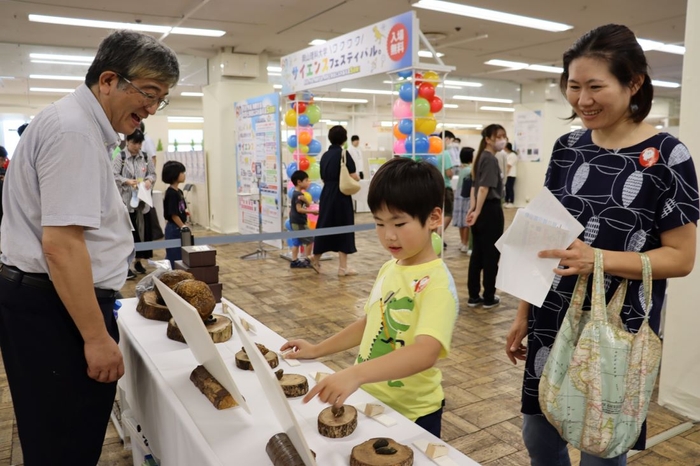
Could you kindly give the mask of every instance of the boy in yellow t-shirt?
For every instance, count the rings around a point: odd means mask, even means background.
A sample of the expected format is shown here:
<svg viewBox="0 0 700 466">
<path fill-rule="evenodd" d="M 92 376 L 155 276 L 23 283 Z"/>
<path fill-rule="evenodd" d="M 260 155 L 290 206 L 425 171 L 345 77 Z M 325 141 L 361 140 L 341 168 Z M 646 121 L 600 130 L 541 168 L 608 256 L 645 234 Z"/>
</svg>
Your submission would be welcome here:
<svg viewBox="0 0 700 466">
<path fill-rule="evenodd" d="M 444 397 L 441 371 L 434 367 L 438 359 L 447 357 L 458 308 L 458 300 L 453 278 L 443 261 L 437 257 L 431 243 L 431 232 L 441 226 L 445 187 L 442 175 L 433 165 L 404 158 L 395 158 L 381 166 L 372 179 L 368 195 L 368 204 L 375 220 L 377 233 L 382 246 L 394 256 L 380 270 L 365 308 L 366 315 L 335 335 L 315 345 L 303 340 L 289 340 L 280 350 L 294 349 L 287 358 L 316 358 L 359 346 L 359 353 L 355 365 L 322 379 L 303 399 L 307 402 L 317 395 L 321 401 L 339 406 L 360 387 L 439 438 Z"/>
</svg>

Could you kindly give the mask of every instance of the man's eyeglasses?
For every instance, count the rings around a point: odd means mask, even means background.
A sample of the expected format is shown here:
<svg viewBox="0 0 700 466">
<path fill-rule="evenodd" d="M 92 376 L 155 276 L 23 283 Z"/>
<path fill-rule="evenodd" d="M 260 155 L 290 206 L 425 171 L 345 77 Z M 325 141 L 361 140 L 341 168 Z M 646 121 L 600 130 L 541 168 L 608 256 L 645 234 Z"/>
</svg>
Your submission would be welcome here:
<svg viewBox="0 0 700 466">
<path fill-rule="evenodd" d="M 160 111 L 167 107 L 170 101 L 166 99 L 160 99 L 155 95 L 146 92 L 141 89 L 135 85 L 128 79 L 119 74 L 116 75 L 118 76 L 141 94 L 143 95 L 146 100 L 146 106 L 150 107 L 157 103 L 157 111 Z"/>
</svg>

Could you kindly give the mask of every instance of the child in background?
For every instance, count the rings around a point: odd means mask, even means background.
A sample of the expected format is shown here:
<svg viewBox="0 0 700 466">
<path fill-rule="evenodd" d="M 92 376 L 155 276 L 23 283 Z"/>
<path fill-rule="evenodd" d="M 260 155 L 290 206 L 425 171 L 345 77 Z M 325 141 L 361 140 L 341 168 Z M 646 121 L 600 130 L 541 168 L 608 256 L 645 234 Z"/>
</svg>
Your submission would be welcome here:
<svg viewBox="0 0 700 466">
<path fill-rule="evenodd" d="M 465 147 L 461 149 L 459 156 L 461 163 L 458 178 L 458 182 L 455 194 L 453 225 L 459 228 L 461 243 L 460 252 L 471 255 L 471 249 L 469 246 L 469 228 L 466 223 L 466 218 L 470 205 L 471 177 L 471 167 L 474 149 L 470 147 Z"/>
<path fill-rule="evenodd" d="M 167 161 L 164 165 L 162 171 L 162 178 L 163 182 L 169 185 L 163 198 L 164 216 L 167 222 L 165 229 L 165 239 L 181 239 L 181 229 L 186 226 L 187 214 L 183 191 L 179 189 L 179 185 L 185 181 L 186 175 L 186 170 L 184 165 L 177 161 Z M 166 248 L 166 258 L 170 261 L 171 269 L 175 267 L 174 262 L 182 259 L 181 247 Z"/>
<path fill-rule="evenodd" d="M 368 195 L 368 204 L 373 214 L 380 243 L 393 257 L 380 270 L 364 309 L 366 315 L 335 335 L 315 345 L 301 339 L 287 341 L 280 350 L 294 349 L 285 357 L 303 359 L 316 358 L 350 349 L 359 345 L 359 352 L 355 365 L 324 378 L 309 391 L 303 401 L 308 402 L 317 395 L 321 401 L 340 407 L 352 393 L 361 388 L 436 436 L 440 436 L 444 395 L 441 372 L 434 364 L 448 355 L 458 308 L 458 300 L 454 281 L 447 267 L 434 251 L 430 232 L 442 226 L 442 207 L 445 188 L 443 175 L 431 164 L 406 158 L 394 158 L 381 166 L 372 179 Z"/>
<path fill-rule="evenodd" d="M 308 230 L 307 219 L 307 214 L 317 212 L 308 209 L 310 202 L 305 191 L 309 188 L 311 182 L 307 173 L 301 170 L 297 170 L 291 175 L 291 180 L 295 187 L 291 200 L 290 213 L 289 218 L 292 231 Z M 299 243 L 304 245 L 306 251 L 313 251 L 313 238 L 306 237 L 304 238 L 298 238 L 298 242 L 292 248 L 292 261 L 289 268 L 302 268 L 313 267 L 316 272 L 321 272 L 318 268 L 313 266 L 313 257 L 301 260 L 298 258 L 299 252 Z"/>
</svg>

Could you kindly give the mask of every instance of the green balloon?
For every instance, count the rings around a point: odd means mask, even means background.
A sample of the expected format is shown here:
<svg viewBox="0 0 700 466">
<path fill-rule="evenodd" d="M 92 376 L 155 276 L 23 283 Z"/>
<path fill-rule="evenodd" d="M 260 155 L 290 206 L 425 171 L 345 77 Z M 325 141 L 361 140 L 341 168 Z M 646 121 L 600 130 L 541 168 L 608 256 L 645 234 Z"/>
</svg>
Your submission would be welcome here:
<svg viewBox="0 0 700 466">
<path fill-rule="evenodd" d="M 430 113 L 430 103 L 426 99 L 418 97 L 415 101 L 413 105 L 414 114 L 418 117 L 424 117 Z"/>
<path fill-rule="evenodd" d="M 306 171 L 306 172 L 311 180 L 314 181 L 320 179 L 320 164 L 316 162 L 310 164 L 309 168 Z"/>
<path fill-rule="evenodd" d="M 431 241 L 433 249 L 438 256 L 442 255 L 442 250 L 443 244 L 442 237 L 435 232 L 434 231 L 431 235 Z"/>
<path fill-rule="evenodd" d="M 314 124 L 318 123 L 321 117 L 321 113 L 320 109 L 317 105 L 313 104 L 307 106 L 305 114 L 309 119 L 309 123 L 313 125 Z"/>
</svg>

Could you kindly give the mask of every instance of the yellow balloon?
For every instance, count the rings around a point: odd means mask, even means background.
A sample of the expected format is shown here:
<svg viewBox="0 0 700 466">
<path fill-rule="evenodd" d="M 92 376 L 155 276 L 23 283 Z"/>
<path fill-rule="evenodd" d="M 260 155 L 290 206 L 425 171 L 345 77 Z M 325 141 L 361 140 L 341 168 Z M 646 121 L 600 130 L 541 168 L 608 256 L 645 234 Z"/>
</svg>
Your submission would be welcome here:
<svg viewBox="0 0 700 466">
<path fill-rule="evenodd" d="M 312 203 L 312 197 L 310 193 L 308 192 L 303 192 L 303 194 L 309 205 L 310 204 Z"/>
<path fill-rule="evenodd" d="M 423 72 L 422 80 L 423 82 L 427 82 L 435 87 L 439 82 L 440 78 L 438 74 L 436 72 L 432 71 L 428 71 L 424 73 Z"/>
<path fill-rule="evenodd" d="M 307 154 L 309 151 L 309 147 L 306 145 L 300 144 L 299 147 L 299 149 L 302 153 Z"/>
<path fill-rule="evenodd" d="M 430 116 L 416 118 L 416 131 L 427 135 L 432 134 L 435 130 L 437 126 L 437 121 L 432 115 Z"/>
<path fill-rule="evenodd" d="M 296 127 L 297 123 L 297 114 L 295 110 L 294 109 L 290 109 L 286 112 L 285 117 L 285 122 L 288 127 Z"/>
</svg>

